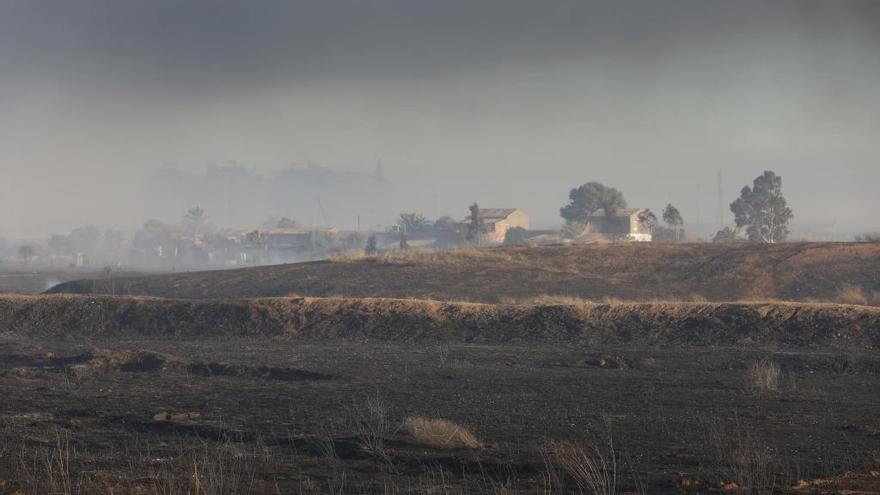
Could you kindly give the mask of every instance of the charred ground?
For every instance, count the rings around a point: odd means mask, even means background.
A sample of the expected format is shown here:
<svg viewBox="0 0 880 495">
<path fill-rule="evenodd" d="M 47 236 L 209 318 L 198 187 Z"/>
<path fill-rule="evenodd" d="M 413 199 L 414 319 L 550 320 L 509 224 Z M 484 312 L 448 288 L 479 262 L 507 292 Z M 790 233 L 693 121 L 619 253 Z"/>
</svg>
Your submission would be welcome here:
<svg viewBox="0 0 880 495">
<path fill-rule="evenodd" d="M 68 282 L 51 291 L 80 293 L 0 298 L 0 457 L 0 493 L 202 494 L 355 493 L 583 493 L 591 490 L 570 463 L 587 455 L 613 461 L 601 470 L 618 481 L 607 493 L 880 493 L 880 354 L 880 309 L 872 306 L 880 279 L 880 246 L 872 244 L 698 245 L 683 244 L 513 248 L 401 254 L 239 270 Z M 435 434 L 412 430 L 413 425 L 434 425 Z"/>
<path fill-rule="evenodd" d="M 373 257 L 345 257 L 323 261 L 232 270 L 93 280 L 70 281 L 51 288 L 50 293 L 99 293 L 199 299 L 269 297 L 296 295 L 322 297 L 330 296 L 408 298 L 484 302 L 498 302 L 544 294 L 600 300 L 607 298 L 640 301 L 655 299 L 672 300 L 706 299 L 716 301 L 779 299 L 805 301 L 839 301 L 844 290 L 854 288 L 870 300 L 880 288 L 880 243 L 682 244 L 630 243 L 570 246 L 512 247 L 425 252 L 390 253 Z"/>
</svg>

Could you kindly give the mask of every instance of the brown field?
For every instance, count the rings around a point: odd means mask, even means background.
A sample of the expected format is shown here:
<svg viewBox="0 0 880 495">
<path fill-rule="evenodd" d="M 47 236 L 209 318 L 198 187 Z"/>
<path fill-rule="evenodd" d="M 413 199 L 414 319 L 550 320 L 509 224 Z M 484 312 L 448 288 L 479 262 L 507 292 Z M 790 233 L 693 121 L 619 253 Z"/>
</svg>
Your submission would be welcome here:
<svg viewBox="0 0 880 495">
<path fill-rule="evenodd" d="M 880 243 L 787 243 L 771 245 L 745 244 L 676 244 L 632 243 L 624 244 L 536 247 L 511 247 L 425 252 L 391 253 L 374 257 L 349 257 L 325 261 L 221 271 L 161 275 L 135 278 L 115 278 L 112 282 L 91 280 L 61 284 L 49 292 L 109 293 L 177 298 L 238 298 L 300 296 L 388 297 L 481 302 L 499 302 L 542 295 L 565 296 L 596 300 L 609 298 L 636 301 L 659 300 L 701 300 L 720 301 L 782 299 L 786 300 L 854 302 L 843 296 L 859 289 L 871 302 L 880 288 Z"/>
<path fill-rule="evenodd" d="M 70 282 L 52 292 L 120 292 L 137 295 L 67 294 L 0 297 L 0 494 L 216 495 L 223 494 L 673 494 L 857 494 L 880 493 L 880 312 L 875 293 L 880 287 L 880 246 L 874 244 L 692 245 L 681 244 L 489 249 L 400 254 L 241 270 L 114 279 L 113 291 L 101 281 Z"/>
</svg>

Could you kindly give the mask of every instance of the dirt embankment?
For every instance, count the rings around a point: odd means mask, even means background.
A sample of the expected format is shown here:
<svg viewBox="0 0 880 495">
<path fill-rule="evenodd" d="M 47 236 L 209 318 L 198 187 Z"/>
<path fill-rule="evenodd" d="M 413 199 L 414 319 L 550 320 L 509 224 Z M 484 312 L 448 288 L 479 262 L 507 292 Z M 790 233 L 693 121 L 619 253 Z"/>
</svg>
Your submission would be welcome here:
<svg viewBox="0 0 880 495">
<path fill-rule="evenodd" d="M 129 338 L 150 337 L 194 339 L 233 336 L 321 338 L 421 342 L 481 342 L 490 343 L 550 341 L 592 344 L 681 345 L 754 345 L 802 348 L 813 347 L 880 348 L 880 308 L 825 304 L 787 303 L 674 303 L 540 305 L 536 304 L 498 305 L 411 300 L 319 298 L 272 298 L 231 301 L 195 301 L 116 296 L 1 296 L 0 301 L 0 332 L 33 337 L 72 338 L 112 337 Z"/>
<path fill-rule="evenodd" d="M 53 293 L 97 293 L 197 299 L 309 296 L 377 297 L 496 302 L 545 294 L 599 300 L 609 298 L 636 301 L 659 299 L 727 301 L 779 299 L 800 301 L 857 302 L 841 295 L 844 290 L 855 291 L 869 299 L 880 297 L 880 243 L 786 243 L 773 245 L 753 244 L 671 244 L 635 243 L 627 244 L 469 249 L 429 252 L 413 252 L 233 270 L 66 282 L 49 290 Z"/>
</svg>

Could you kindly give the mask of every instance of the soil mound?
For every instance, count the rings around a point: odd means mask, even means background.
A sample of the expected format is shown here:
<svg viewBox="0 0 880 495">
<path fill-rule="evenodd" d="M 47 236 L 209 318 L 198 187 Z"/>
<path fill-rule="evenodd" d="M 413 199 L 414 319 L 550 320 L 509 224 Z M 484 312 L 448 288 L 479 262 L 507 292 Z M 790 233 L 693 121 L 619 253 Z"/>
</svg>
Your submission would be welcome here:
<svg viewBox="0 0 880 495">
<path fill-rule="evenodd" d="M 9 355 L 3 356 L 7 367 L 0 366 L 0 376 L 19 378 L 43 378 L 52 373 L 65 373 L 71 376 L 81 377 L 117 371 L 134 373 L 163 372 L 185 373 L 189 376 L 252 378 L 283 381 L 327 380 L 335 378 L 335 376 L 287 367 L 255 366 L 217 362 L 188 361 L 171 355 L 145 350 L 116 350 L 92 347 L 87 352 L 64 356 L 47 353 Z"/>
<path fill-rule="evenodd" d="M 686 244 L 630 243 L 622 244 L 535 247 L 472 248 L 429 252 L 411 252 L 232 270 L 136 277 L 116 277 L 112 280 L 85 280 L 63 283 L 51 289 L 49 293 L 110 293 L 193 299 L 283 297 L 294 294 L 315 297 L 341 296 L 431 299 L 497 303 L 546 295 L 598 300 L 609 298 L 633 301 L 668 300 L 703 300 L 718 301 L 774 299 L 855 303 L 861 301 L 880 301 L 880 243 Z"/>
<path fill-rule="evenodd" d="M 425 342 L 481 342 L 488 343 L 552 341 L 591 344 L 683 345 L 765 345 L 802 348 L 815 347 L 874 348 L 880 346 L 880 308 L 848 305 L 767 302 L 735 303 L 634 303 L 554 305 L 542 304 L 482 304 L 390 299 L 298 298 L 272 298 L 232 301 L 196 301 L 114 296 L 0 296 L 0 332 L 37 337 L 66 338 L 177 338 L 194 339 L 249 336 Z"/>
</svg>

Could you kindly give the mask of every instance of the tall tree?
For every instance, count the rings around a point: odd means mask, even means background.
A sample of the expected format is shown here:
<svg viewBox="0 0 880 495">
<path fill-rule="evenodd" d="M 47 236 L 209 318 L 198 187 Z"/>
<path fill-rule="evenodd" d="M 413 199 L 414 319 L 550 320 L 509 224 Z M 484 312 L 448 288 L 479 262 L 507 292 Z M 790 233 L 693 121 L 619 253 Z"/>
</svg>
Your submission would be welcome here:
<svg viewBox="0 0 880 495">
<path fill-rule="evenodd" d="M 664 222 L 667 223 L 674 234 L 674 238 L 677 242 L 681 237 L 681 232 L 680 227 L 684 222 L 682 217 L 678 209 L 670 203 L 663 209 L 662 215 Z"/>
<path fill-rule="evenodd" d="M 469 207 L 470 213 L 470 218 L 468 226 L 467 239 L 479 247 L 482 245 L 482 236 L 484 227 L 483 224 L 483 219 L 478 205 L 476 202 Z"/>
<path fill-rule="evenodd" d="M 771 171 L 766 171 L 761 175 L 754 179 L 752 187 L 746 186 L 742 189 L 740 197 L 729 206 L 734 215 L 737 228 L 745 227 L 749 240 L 768 243 L 784 241 L 789 234 L 788 225 L 793 215 L 782 193 L 782 178 Z"/>
<path fill-rule="evenodd" d="M 199 206 L 197 206 L 189 210 L 184 217 L 184 221 L 188 229 L 188 233 L 194 238 L 196 238 L 204 231 L 207 224 L 208 218 L 205 210 Z"/>
<path fill-rule="evenodd" d="M 734 242 L 738 241 L 738 229 L 732 229 L 729 227 L 725 227 L 719 231 L 713 236 L 712 242 Z"/>
<path fill-rule="evenodd" d="M 638 216 L 638 222 L 646 226 L 652 231 L 657 224 L 658 220 L 656 216 L 649 208 L 645 210 L 640 212 Z"/>
<path fill-rule="evenodd" d="M 414 212 L 404 213 L 399 215 L 399 218 L 397 223 L 401 230 L 405 231 L 407 233 L 416 233 L 425 230 L 430 224 L 427 218 L 422 213 Z"/>
<path fill-rule="evenodd" d="M 23 260 L 25 264 L 29 264 L 34 257 L 36 252 L 36 248 L 30 244 L 26 244 L 18 246 L 18 253 L 19 257 Z"/>
<path fill-rule="evenodd" d="M 574 222 L 585 223 L 590 214 L 599 209 L 604 209 L 608 219 L 614 218 L 615 211 L 620 208 L 626 208 L 627 204 L 621 192 L 613 187 L 609 187 L 597 182 L 588 182 L 570 191 L 569 198 L 569 204 L 560 209 L 560 215 L 568 222 Z"/>
<path fill-rule="evenodd" d="M 275 228 L 284 229 L 304 229 L 303 225 L 294 219 L 287 217 L 283 217 L 275 223 Z"/>
<path fill-rule="evenodd" d="M 371 234 L 368 238 L 366 243 L 365 250 L 365 255 L 374 255 L 378 253 L 377 240 L 375 234 Z"/>
<path fill-rule="evenodd" d="M 172 250 L 180 234 L 179 228 L 175 226 L 165 224 L 157 220 L 148 220 L 141 229 L 136 232 L 133 239 L 133 243 L 136 248 L 142 250 Z"/>
</svg>

